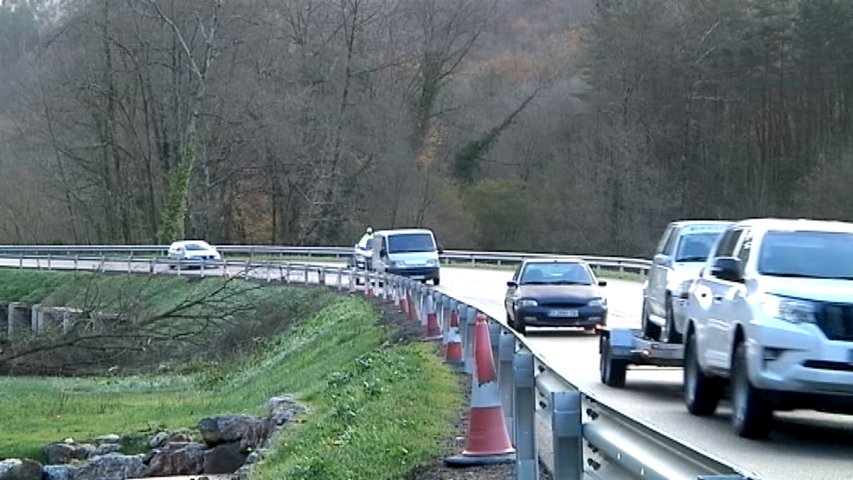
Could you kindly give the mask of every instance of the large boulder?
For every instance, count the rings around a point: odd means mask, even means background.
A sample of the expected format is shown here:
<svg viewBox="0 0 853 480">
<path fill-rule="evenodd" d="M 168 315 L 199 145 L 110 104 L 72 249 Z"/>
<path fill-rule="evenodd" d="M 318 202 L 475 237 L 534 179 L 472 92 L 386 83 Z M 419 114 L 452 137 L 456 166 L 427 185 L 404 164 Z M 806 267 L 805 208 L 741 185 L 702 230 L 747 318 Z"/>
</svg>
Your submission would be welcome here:
<svg viewBox="0 0 853 480">
<path fill-rule="evenodd" d="M 125 455 L 113 453 L 105 455 L 93 457 L 87 464 L 81 467 L 74 473 L 73 480 L 124 480 L 131 478 L 142 477 L 148 468 L 142 462 L 143 455 Z"/>
<path fill-rule="evenodd" d="M 288 422 L 290 422 L 293 418 L 304 410 L 303 406 L 290 396 L 279 396 L 272 397 L 267 401 L 266 406 L 268 414 L 267 417 L 267 427 L 269 431 L 279 428 Z"/>
<path fill-rule="evenodd" d="M 262 446 L 267 436 L 266 422 L 253 416 L 245 415 L 221 415 L 203 418 L 198 425 L 203 440 L 207 445 L 214 446 L 225 443 L 239 442 L 242 450 L 249 450 L 258 448 Z"/>
<path fill-rule="evenodd" d="M 42 470 L 44 480 L 73 480 L 77 468 L 69 465 L 45 465 Z"/>
<path fill-rule="evenodd" d="M 105 455 L 110 453 L 119 452 L 123 449 L 123 445 L 116 443 L 100 443 L 95 449 L 93 456 L 98 456 Z"/>
<path fill-rule="evenodd" d="M 151 436 L 148 443 L 149 448 L 154 449 L 159 448 L 165 445 L 169 440 L 169 432 L 160 432 Z"/>
<path fill-rule="evenodd" d="M 240 445 L 237 441 L 231 443 L 224 443 L 209 449 L 204 452 L 204 460 L 203 473 L 208 474 L 229 474 L 234 472 L 244 464 L 248 455 L 241 451 Z"/>
<path fill-rule="evenodd" d="M 93 444 L 54 443 L 49 445 L 45 449 L 46 458 L 48 464 L 68 464 L 75 460 L 85 460 L 93 456 L 96 448 Z"/>
<path fill-rule="evenodd" d="M 9 459 L 0 461 L 0 480 L 42 480 L 42 466 L 37 462 L 31 460 Z"/>
<path fill-rule="evenodd" d="M 109 434 L 107 435 L 103 435 L 95 438 L 95 443 L 100 444 L 116 444 L 121 441 L 121 437 L 116 434 Z"/>
<path fill-rule="evenodd" d="M 195 475 L 202 472 L 204 461 L 204 445 L 197 443 L 169 443 L 157 450 L 155 454 L 148 459 L 148 468 L 145 476 Z"/>
</svg>

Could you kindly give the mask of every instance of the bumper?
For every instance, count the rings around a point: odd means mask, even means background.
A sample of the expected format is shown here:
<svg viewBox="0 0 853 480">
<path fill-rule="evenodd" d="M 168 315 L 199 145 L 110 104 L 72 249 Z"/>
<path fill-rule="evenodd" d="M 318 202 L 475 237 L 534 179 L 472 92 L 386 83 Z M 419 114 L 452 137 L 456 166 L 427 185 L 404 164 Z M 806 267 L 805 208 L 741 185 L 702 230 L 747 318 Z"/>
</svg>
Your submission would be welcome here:
<svg viewBox="0 0 853 480">
<path fill-rule="evenodd" d="M 430 280 L 440 278 L 439 271 L 439 267 L 419 267 L 403 268 L 397 267 L 399 268 L 390 268 L 387 270 L 390 274 L 403 276 L 418 280 Z"/>
<path fill-rule="evenodd" d="M 367 258 L 363 257 L 356 257 L 354 261 L 355 267 L 356 269 L 365 270 L 372 270 L 372 259 Z"/>
<path fill-rule="evenodd" d="M 596 307 L 585 306 L 576 308 L 527 307 L 519 308 L 516 313 L 516 319 L 520 321 L 527 326 L 558 327 L 593 327 L 597 325 L 606 325 L 607 311 L 606 307 Z"/>
<path fill-rule="evenodd" d="M 835 341 L 827 339 L 817 326 L 809 324 L 789 324 L 779 321 L 764 323 L 754 323 L 747 347 L 749 375 L 754 385 L 761 389 L 793 393 L 792 398 L 797 398 L 804 404 L 809 397 L 839 398 L 853 410 L 853 342 Z"/>
</svg>

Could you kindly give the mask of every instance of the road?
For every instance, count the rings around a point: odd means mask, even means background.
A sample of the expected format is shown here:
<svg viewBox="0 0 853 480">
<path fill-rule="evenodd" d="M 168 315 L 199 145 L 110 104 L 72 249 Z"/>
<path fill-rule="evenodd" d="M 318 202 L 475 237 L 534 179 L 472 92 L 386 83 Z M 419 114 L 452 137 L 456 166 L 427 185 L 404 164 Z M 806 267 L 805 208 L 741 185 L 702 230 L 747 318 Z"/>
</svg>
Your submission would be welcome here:
<svg viewBox="0 0 853 480">
<path fill-rule="evenodd" d="M 527 339 L 530 347 L 541 355 L 558 373 L 584 391 L 594 395 L 604 402 L 645 422 L 662 433 L 710 454 L 725 462 L 755 473 L 763 480 L 828 480 L 853 479 L 853 417 L 824 414 L 808 411 L 778 413 L 770 439 L 759 441 L 742 439 L 734 435 L 730 427 L 728 402 L 724 400 L 715 417 L 701 418 L 687 414 L 681 395 L 681 369 L 645 367 L 629 370 L 626 389 L 614 389 L 601 384 L 598 377 L 597 335 L 583 332 L 528 329 Z M 508 271 L 485 269 L 443 268 L 441 291 L 479 309 L 500 321 L 506 320 L 502 302 L 507 280 L 512 276 Z M 609 279 L 606 289 L 610 311 L 609 326 L 638 328 L 641 302 L 641 291 L 639 283 Z M 92 270 L 99 266 L 96 262 L 53 260 L 50 268 Z M 128 262 L 107 262 L 105 270 L 128 270 Z M 136 273 L 149 272 L 150 264 L 132 263 L 129 268 Z M 0 266 L 18 267 L 18 259 L 0 259 Z M 291 281 L 301 284 L 305 275 L 301 272 L 291 272 Z M 155 273 L 177 273 L 164 265 L 155 265 Z M 286 271 L 273 270 L 268 278 L 277 281 Z M 239 275 L 245 269 L 233 266 L 227 269 L 230 275 Z M 326 276 L 326 284 L 335 285 L 338 280 L 336 275 Z M 221 275 L 223 269 L 205 270 L 206 275 Z M 35 262 L 29 259 L 24 266 L 35 267 Z M 265 278 L 267 273 L 258 271 L 253 274 Z M 183 273 L 199 275 L 198 269 Z M 316 282 L 316 272 L 311 274 L 311 281 Z M 46 268 L 46 262 L 40 261 L 41 268 Z"/>
</svg>

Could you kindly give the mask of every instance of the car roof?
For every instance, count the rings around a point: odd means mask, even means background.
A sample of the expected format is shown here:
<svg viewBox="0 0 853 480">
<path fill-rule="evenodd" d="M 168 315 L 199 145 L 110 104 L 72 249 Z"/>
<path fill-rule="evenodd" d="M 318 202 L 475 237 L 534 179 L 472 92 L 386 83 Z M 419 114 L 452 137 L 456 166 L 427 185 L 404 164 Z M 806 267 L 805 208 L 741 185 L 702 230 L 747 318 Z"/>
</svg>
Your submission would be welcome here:
<svg viewBox="0 0 853 480">
<path fill-rule="evenodd" d="M 538 264 L 561 263 L 573 263 L 586 264 L 587 262 L 581 258 L 573 257 L 546 257 L 542 258 L 534 258 L 526 259 L 521 263 L 525 264 Z"/>
<path fill-rule="evenodd" d="M 775 230 L 798 231 L 824 231 L 844 233 L 853 233 L 853 223 L 831 220 L 796 219 L 776 218 L 754 218 L 752 219 L 747 219 L 737 222 L 736 226 L 744 226 L 759 230 Z"/>
<path fill-rule="evenodd" d="M 200 244 L 209 245 L 206 241 L 202 240 L 182 240 L 180 241 L 176 241 L 172 243 L 172 246 L 177 246 L 195 243 L 196 244 Z"/>
<path fill-rule="evenodd" d="M 672 225 L 680 227 L 691 226 L 710 226 L 712 225 L 727 226 L 731 225 L 735 223 L 734 221 L 716 220 L 680 220 L 678 221 L 671 222 L 671 226 Z"/>
<path fill-rule="evenodd" d="M 375 231 L 373 235 L 384 235 L 384 236 L 396 234 L 415 234 L 419 233 L 434 234 L 430 229 L 406 228 L 404 229 L 397 229 L 383 230 Z"/>
</svg>

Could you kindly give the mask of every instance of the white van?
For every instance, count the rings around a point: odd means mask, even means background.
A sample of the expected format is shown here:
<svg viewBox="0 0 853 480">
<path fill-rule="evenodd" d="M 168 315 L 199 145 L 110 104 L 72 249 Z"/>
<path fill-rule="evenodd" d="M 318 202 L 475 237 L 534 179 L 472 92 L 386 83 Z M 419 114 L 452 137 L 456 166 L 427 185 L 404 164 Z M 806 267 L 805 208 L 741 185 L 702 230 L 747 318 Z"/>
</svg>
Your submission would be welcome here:
<svg viewBox="0 0 853 480">
<path fill-rule="evenodd" d="M 387 273 L 405 276 L 425 282 L 431 279 L 434 286 L 440 284 L 440 267 L 439 254 L 443 252 L 436 242 L 433 232 L 428 229 L 396 229 L 394 230 L 382 230 L 374 232 L 372 261 L 373 265 L 373 270 L 379 273 Z"/>
</svg>

